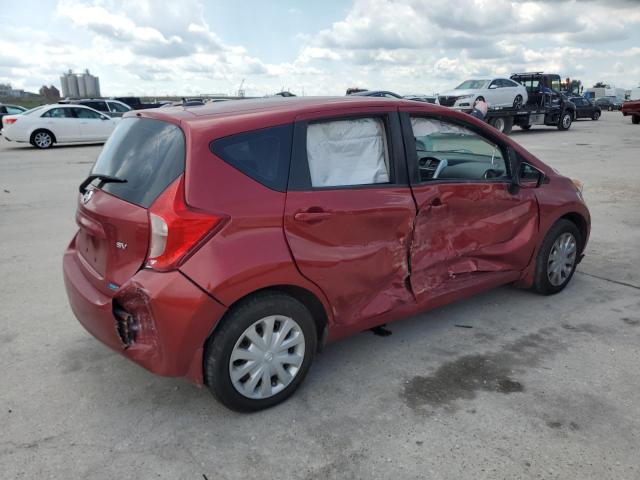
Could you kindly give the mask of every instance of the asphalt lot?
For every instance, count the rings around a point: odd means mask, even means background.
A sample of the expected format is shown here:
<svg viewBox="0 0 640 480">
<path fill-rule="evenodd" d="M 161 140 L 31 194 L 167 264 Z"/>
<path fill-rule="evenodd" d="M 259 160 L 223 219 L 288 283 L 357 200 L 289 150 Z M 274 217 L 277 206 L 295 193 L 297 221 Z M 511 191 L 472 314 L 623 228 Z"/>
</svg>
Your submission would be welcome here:
<svg viewBox="0 0 640 480">
<path fill-rule="evenodd" d="M 231 413 L 215 401 L 206 389 L 198 389 L 184 380 L 156 377 L 107 349 L 82 329 L 67 306 L 61 271 L 62 252 L 75 231 L 74 216 L 77 187 L 100 151 L 100 146 L 57 147 L 45 152 L 0 140 L 0 478 L 116 479 L 364 478 L 495 479 L 640 479 L 640 472 L 640 127 L 617 112 L 604 112 L 600 121 L 577 121 L 568 132 L 536 127 L 529 132 L 515 131 L 511 136 L 560 172 L 585 182 L 584 194 L 593 215 L 592 239 L 574 280 L 563 293 L 549 298 L 508 287 L 389 325 L 393 335 L 381 338 L 368 331 L 330 346 L 317 359 L 302 387 L 286 404 L 252 415 Z"/>
</svg>

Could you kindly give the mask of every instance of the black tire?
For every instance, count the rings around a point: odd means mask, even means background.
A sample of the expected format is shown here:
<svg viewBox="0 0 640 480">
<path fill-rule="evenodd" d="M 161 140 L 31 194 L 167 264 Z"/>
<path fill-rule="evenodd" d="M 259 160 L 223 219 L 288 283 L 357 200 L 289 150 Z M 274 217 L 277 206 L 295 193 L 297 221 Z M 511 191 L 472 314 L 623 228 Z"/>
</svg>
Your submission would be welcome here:
<svg viewBox="0 0 640 480">
<path fill-rule="evenodd" d="M 230 310 L 221 321 L 222 322 L 207 341 L 203 358 L 204 380 L 210 390 L 224 405 L 233 410 L 243 412 L 257 411 L 274 406 L 284 401 L 296 390 L 307 374 L 316 352 L 318 336 L 315 323 L 309 310 L 299 301 L 285 294 L 277 292 L 263 292 L 241 301 Z M 249 327 L 262 318 L 277 314 L 286 316 L 294 320 L 301 329 L 304 336 L 305 351 L 302 364 L 290 384 L 277 394 L 263 399 L 252 399 L 241 394 L 233 385 L 229 371 L 231 354 L 238 340 Z"/>
<path fill-rule="evenodd" d="M 530 124 L 523 124 L 525 125 L 520 125 L 520 128 L 523 130 L 527 130 L 531 129 L 532 125 Z"/>
<path fill-rule="evenodd" d="M 573 276 L 577 263 L 578 258 L 582 251 L 582 237 L 576 225 L 571 221 L 564 219 L 560 219 L 552 226 L 546 235 L 537 256 L 533 290 L 544 295 L 549 295 L 557 293 L 564 289 Z M 549 279 L 548 268 L 551 251 L 556 240 L 565 233 L 572 234 L 576 242 L 576 259 L 569 274 L 560 285 L 553 285 Z"/>
<path fill-rule="evenodd" d="M 640 115 L 633 115 L 632 118 L 632 123 L 635 124 L 640 124 Z"/>
<path fill-rule="evenodd" d="M 571 125 L 573 119 L 573 115 L 571 111 L 567 110 L 563 112 L 562 113 L 558 121 L 558 125 L 557 126 L 558 130 L 565 131 L 569 129 Z"/>
<path fill-rule="evenodd" d="M 513 108 L 516 109 L 522 108 L 523 104 L 523 98 L 519 93 L 515 98 L 513 104 Z"/>
<path fill-rule="evenodd" d="M 600 117 L 600 112 L 596 111 L 592 113 L 592 120 L 597 121 Z"/>
<path fill-rule="evenodd" d="M 513 122 L 513 117 L 495 117 L 490 119 L 489 123 L 495 128 L 502 133 L 507 135 L 512 132 Z"/>
<path fill-rule="evenodd" d="M 33 132 L 31 136 L 30 141 L 31 145 L 39 149 L 46 149 L 51 147 L 55 142 L 55 138 L 52 132 L 45 129 L 40 129 Z"/>
</svg>

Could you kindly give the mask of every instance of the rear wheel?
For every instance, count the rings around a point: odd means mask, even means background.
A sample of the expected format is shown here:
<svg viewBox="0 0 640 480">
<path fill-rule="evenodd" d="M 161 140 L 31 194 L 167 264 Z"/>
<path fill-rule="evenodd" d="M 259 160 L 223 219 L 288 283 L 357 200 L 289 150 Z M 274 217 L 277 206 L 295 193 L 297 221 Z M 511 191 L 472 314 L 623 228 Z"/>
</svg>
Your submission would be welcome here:
<svg viewBox="0 0 640 480">
<path fill-rule="evenodd" d="M 533 126 L 530 124 L 523 124 L 525 125 L 520 125 L 520 128 L 524 130 L 528 130 Z"/>
<path fill-rule="evenodd" d="M 632 123 L 635 124 L 640 124 L 640 115 L 633 115 L 632 118 Z"/>
<path fill-rule="evenodd" d="M 52 133 L 46 130 L 38 130 L 33 133 L 31 137 L 30 142 L 33 146 L 37 148 L 42 149 L 50 148 L 54 142 L 54 138 Z"/>
<path fill-rule="evenodd" d="M 557 127 L 560 130 L 568 130 L 571 126 L 573 114 L 569 111 L 566 111 L 561 114 Z"/>
<path fill-rule="evenodd" d="M 495 128 L 502 133 L 507 134 L 511 132 L 513 125 L 513 117 L 495 117 L 488 122 Z"/>
<path fill-rule="evenodd" d="M 596 111 L 592 114 L 592 120 L 596 121 L 598 120 L 600 116 L 600 112 Z"/>
<path fill-rule="evenodd" d="M 294 298 L 281 293 L 265 292 L 251 297 L 235 306 L 225 317 L 222 324 L 207 342 L 203 361 L 205 382 L 216 397 L 229 408 L 238 411 L 255 411 L 273 406 L 285 400 L 296 390 L 305 377 L 315 355 L 317 344 L 317 333 L 315 323 L 308 309 Z"/>
<path fill-rule="evenodd" d="M 575 224 L 568 220 L 562 218 L 552 226 L 544 239 L 536 260 L 536 269 L 533 289 L 541 294 L 548 295 L 557 293 L 564 289 L 574 274 L 580 252 L 582 239 L 579 231 Z"/>
<path fill-rule="evenodd" d="M 522 95 L 518 94 L 515 98 L 513 103 L 513 107 L 514 109 L 518 109 L 522 108 L 523 104 L 523 99 Z"/>
</svg>

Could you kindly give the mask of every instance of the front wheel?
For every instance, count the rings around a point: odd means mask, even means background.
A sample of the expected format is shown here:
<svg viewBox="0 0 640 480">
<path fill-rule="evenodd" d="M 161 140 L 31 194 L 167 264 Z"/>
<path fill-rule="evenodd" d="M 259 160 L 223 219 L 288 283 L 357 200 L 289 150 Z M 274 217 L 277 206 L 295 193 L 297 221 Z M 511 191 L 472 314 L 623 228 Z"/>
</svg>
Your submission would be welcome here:
<svg viewBox="0 0 640 480">
<path fill-rule="evenodd" d="M 569 129 L 571 125 L 573 116 L 571 112 L 567 111 L 566 111 L 561 114 L 557 128 L 564 131 Z"/>
<path fill-rule="evenodd" d="M 632 123 L 635 124 L 640 124 L 640 115 L 633 115 L 632 118 Z"/>
<path fill-rule="evenodd" d="M 564 289 L 571 279 L 575 271 L 580 253 L 582 239 L 579 230 L 573 222 L 562 218 L 554 224 L 545 237 L 538 253 L 536 261 L 536 269 L 533 289 L 539 293 L 546 295 L 555 294 Z"/>
<path fill-rule="evenodd" d="M 282 402 L 296 390 L 305 377 L 315 355 L 317 344 L 317 333 L 315 323 L 308 309 L 293 297 L 276 292 L 265 292 L 251 297 L 232 308 L 207 343 L 203 361 L 205 382 L 214 395 L 228 408 L 238 411 L 255 411 L 270 407 Z"/>
<path fill-rule="evenodd" d="M 533 126 L 530 124 L 524 124 L 519 127 L 523 130 L 528 130 Z"/>
<path fill-rule="evenodd" d="M 596 111 L 592 114 L 592 120 L 596 121 L 598 120 L 600 116 L 600 112 Z"/>
</svg>

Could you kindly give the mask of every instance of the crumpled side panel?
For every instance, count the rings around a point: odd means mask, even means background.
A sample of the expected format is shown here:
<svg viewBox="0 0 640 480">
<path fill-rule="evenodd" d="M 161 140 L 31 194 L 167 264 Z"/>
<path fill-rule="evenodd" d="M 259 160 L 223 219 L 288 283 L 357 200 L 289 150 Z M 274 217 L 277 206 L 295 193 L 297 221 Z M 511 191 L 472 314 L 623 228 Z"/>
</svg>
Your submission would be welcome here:
<svg viewBox="0 0 640 480">
<path fill-rule="evenodd" d="M 442 293 L 454 278 L 464 275 L 491 272 L 520 271 L 527 266 L 532 254 L 538 227 L 538 209 L 535 197 L 531 192 L 523 189 L 518 195 L 509 194 L 505 184 L 442 184 L 415 188 L 414 193 L 419 206 L 411 249 L 411 284 L 414 292 L 418 298 Z"/>
<path fill-rule="evenodd" d="M 401 304 L 415 300 L 407 287 L 408 269 L 408 253 L 415 212 L 415 208 L 409 189 L 395 188 L 320 191 L 312 192 L 288 192 L 285 217 L 285 229 L 286 237 L 300 272 L 319 287 L 329 299 L 336 323 L 356 323 L 364 319 L 384 313 Z M 322 220 L 305 222 L 295 219 L 296 212 L 320 208 L 329 215 Z"/>
</svg>

